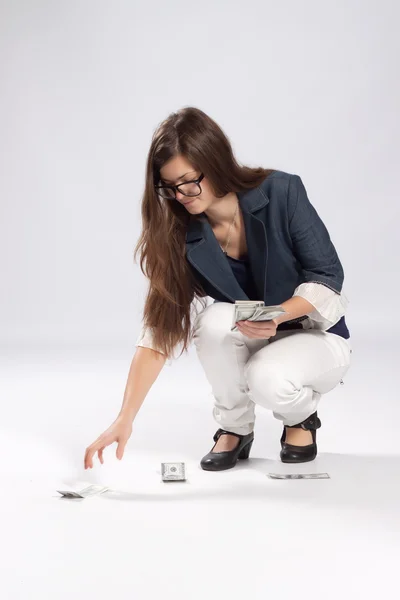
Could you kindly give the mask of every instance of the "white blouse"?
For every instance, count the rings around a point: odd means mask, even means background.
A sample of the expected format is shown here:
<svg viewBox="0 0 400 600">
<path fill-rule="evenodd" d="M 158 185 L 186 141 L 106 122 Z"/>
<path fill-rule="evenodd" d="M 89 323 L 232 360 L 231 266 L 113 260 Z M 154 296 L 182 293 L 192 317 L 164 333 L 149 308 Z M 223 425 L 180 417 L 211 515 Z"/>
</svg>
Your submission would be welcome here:
<svg viewBox="0 0 400 600">
<path fill-rule="evenodd" d="M 301 322 L 304 329 L 314 329 L 327 330 L 338 322 L 341 317 L 345 315 L 349 301 L 342 289 L 340 294 L 323 284 L 318 282 L 306 282 L 299 285 L 294 291 L 293 296 L 299 296 L 309 301 L 316 309 L 308 314 L 306 319 Z M 139 346 L 150 348 L 157 350 L 153 343 L 151 329 L 143 327 L 135 344 L 136 347 Z M 172 359 L 167 359 L 166 363 L 167 367 L 172 365 Z M 173 354 L 175 360 L 179 353 L 175 350 Z M 182 348 L 181 343 L 179 346 L 179 352 Z"/>
</svg>

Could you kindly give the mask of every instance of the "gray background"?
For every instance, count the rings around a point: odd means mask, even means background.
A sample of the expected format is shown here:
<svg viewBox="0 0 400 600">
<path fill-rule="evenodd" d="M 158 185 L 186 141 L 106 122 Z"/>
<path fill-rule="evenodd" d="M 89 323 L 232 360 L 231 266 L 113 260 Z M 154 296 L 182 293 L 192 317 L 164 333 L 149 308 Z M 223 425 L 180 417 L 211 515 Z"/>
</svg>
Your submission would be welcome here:
<svg viewBox="0 0 400 600">
<path fill-rule="evenodd" d="M 140 230 L 140 202 L 143 189 L 145 160 L 154 128 L 169 112 L 188 104 L 201 108 L 219 123 L 230 138 L 239 161 L 299 173 L 316 208 L 326 224 L 345 268 L 345 287 L 350 303 L 347 322 L 352 333 L 384 327 L 398 289 L 397 227 L 399 214 L 395 175 L 398 162 L 399 118 L 397 7 L 395 2 L 203 2 L 197 6 L 186 2 L 34 2 L 1 2 L 1 211 L 0 254 L 3 292 L 0 297 L 1 332 L 4 340 L 75 340 L 112 339 L 135 342 L 146 283 L 131 255 Z M 384 313 L 371 310 L 378 301 L 386 305 Z"/>
<path fill-rule="evenodd" d="M 400 531 L 398 348 L 399 205 L 396 182 L 399 160 L 399 2 L 390 1 L 227 1 L 177 2 L 0 0 L 0 409 L 0 484 L 0 529 L 4 543 L 0 553 L 0 595 L 8 600 L 90 598 L 202 600 L 208 598 L 301 599 L 316 595 L 332 600 L 360 595 L 368 600 L 397 590 Z M 171 112 L 189 104 L 203 109 L 224 128 L 241 163 L 281 169 L 301 176 L 311 200 L 329 230 L 345 271 L 344 289 L 350 302 L 346 318 L 352 337 L 353 363 L 342 384 L 320 400 L 317 460 L 307 465 L 283 465 L 279 460 L 281 425 L 267 410 L 258 410 L 251 460 L 221 474 L 201 471 L 199 459 L 212 448 L 212 393 L 193 351 L 162 371 L 139 412 L 122 462 L 115 460 L 115 446 L 105 449 L 105 464 L 83 472 L 84 449 L 117 417 L 140 325 L 147 282 L 132 258 L 141 227 L 140 208 L 146 158 L 154 128 Z M 56 491 L 80 482 L 109 485 L 113 492 L 96 499 L 62 502 Z M 161 484 L 160 462 L 185 461 L 188 484 Z M 267 472 L 329 472 L 331 479 L 310 481 L 273 481 Z"/>
</svg>

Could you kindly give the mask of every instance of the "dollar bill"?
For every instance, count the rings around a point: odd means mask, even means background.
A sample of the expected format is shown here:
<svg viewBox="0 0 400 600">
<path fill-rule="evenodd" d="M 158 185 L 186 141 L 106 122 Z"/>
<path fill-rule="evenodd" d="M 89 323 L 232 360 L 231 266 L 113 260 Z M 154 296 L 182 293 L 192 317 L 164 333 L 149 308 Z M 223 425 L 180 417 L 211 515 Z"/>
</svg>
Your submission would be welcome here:
<svg viewBox="0 0 400 600">
<path fill-rule="evenodd" d="M 287 314 L 285 310 L 282 306 L 278 305 L 265 306 L 263 301 L 254 301 L 240 300 L 235 302 L 235 307 L 231 329 L 231 331 L 238 331 L 236 324 L 237 321 L 247 320 L 252 321 L 266 321 L 271 320 L 283 314 Z"/>
<path fill-rule="evenodd" d="M 321 479 L 330 478 L 329 473 L 306 473 L 304 474 L 300 473 L 290 474 L 286 474 L 268 473 L 268 477 L 275 479 Z"/>
<path fill-rule="evenodd" d="M 103 493 L 110 489 L 104 486 L 98 485 L 91 485 L 78 491 L 72 490 L 57 490 L 63 497 L 72 498 L 85 498 Z"/>
<path fill-rule="evenodd" d="M 182 461 L 177 463 L 161 463 L 161 472 L 163 481 L 186 481 L 185 469 L 185 465 Z"/>
</svg>

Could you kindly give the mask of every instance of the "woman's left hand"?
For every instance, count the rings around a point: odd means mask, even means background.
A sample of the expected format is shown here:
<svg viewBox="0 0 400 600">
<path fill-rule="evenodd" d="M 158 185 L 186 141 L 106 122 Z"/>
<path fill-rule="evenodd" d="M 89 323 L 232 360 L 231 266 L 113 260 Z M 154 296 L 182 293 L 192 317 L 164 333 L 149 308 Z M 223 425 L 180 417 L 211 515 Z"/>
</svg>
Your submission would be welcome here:
<svg viewBox="0 0 400 600">
<path fill-rule="evenodd" d="M 238 330 L 248 337 L 252 338 L 265 339 L 275 336 L 278 324 L 276 320 L 277 319 L 273 319 L 269 321 L 239 321 L 236 323 Z"/>
</svg>

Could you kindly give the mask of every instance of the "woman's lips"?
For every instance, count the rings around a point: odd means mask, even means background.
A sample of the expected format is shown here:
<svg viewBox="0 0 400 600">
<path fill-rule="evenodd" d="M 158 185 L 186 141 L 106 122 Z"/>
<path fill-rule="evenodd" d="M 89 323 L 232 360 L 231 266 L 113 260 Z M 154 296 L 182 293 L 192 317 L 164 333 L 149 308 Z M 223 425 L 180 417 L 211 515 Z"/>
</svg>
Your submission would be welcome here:
<svg viewBox="0 0 400 600">
<path fill-rule="evenodd" d="M 189 204 L 190 204 L 196 200 L 194 198 L 193 200 L 182 204 L 186 205 L 185 206 Z"/>
</svg>

